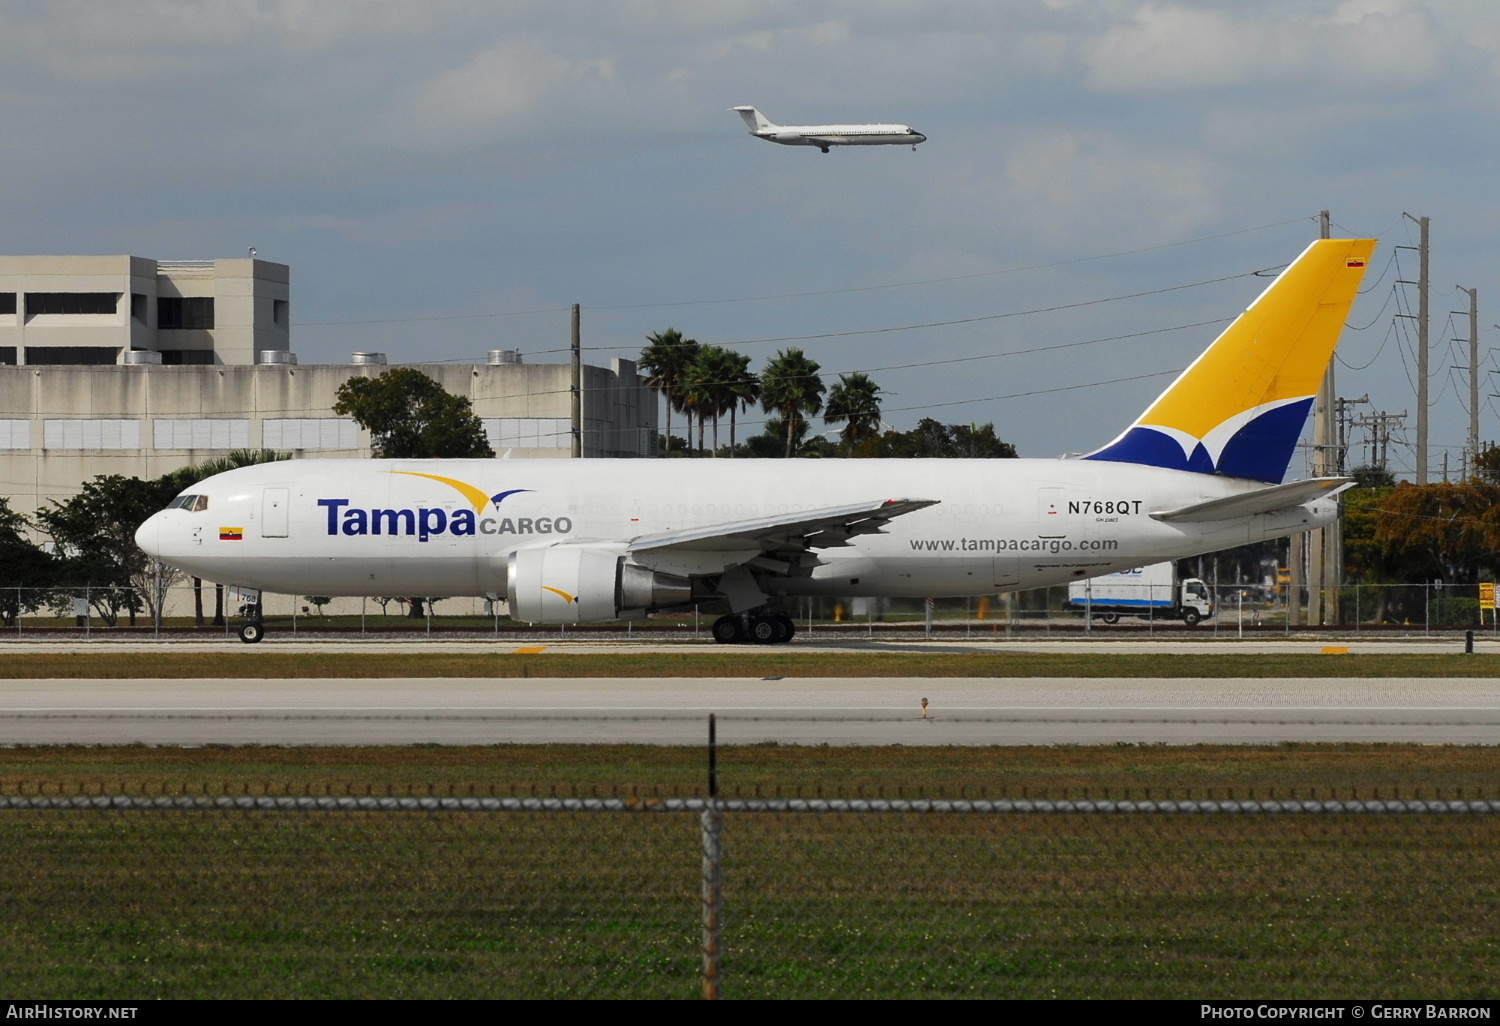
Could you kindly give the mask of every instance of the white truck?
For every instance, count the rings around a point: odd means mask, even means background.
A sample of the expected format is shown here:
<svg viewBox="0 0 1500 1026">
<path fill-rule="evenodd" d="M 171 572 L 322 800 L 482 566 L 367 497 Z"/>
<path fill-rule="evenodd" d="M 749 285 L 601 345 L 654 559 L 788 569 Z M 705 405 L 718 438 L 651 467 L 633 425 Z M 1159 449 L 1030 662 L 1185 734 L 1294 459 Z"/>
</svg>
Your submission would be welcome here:
<svg viewBox="0 0 1500 1026">
<path fill-rule="evenodd" d="M 1198 578 L 1177 579 L 1175 563 L 1163 562 L 1144 567 L 1122 571 L 1070 583 L 1068 605 L 1075 611 L 1096 617 L 1109 624 L 1117 623 L 1123 615 L 1155 619 L 1181 619 L 1189 628 L 1214 615 L 1214 604 L 1207 585 Z"/>
</svg>

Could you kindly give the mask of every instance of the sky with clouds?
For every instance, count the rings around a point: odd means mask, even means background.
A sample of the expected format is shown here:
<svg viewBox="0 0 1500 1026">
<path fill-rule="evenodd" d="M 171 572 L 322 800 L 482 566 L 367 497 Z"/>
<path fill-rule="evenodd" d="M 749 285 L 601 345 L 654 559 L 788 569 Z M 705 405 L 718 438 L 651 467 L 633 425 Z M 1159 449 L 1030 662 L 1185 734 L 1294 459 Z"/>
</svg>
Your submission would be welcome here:
<svg viewBox="0 0 1500 1026">
<path fill-rule="evenodd" d="M 1500 306 L 1497 108 L 1500 104 L 1500 6 L 1489 0 L 1269 0 L 1265 2 L 656 0 L 514 2 L 274 0 L 13 0 L 0 7 L 0 186 L 6 253 L 125 253 L 171 259 L 258 255 L 292 266 L 294 348 L 303 362 L 344 362 L 352 350 L 385 350 L 393 362 L 481 359 L 489 348 L 520 348 L 532 363 L 564 359 L 570 303 L 580 302 L 589 361 L 637 354 L 646 334 L 672 325 L 699 341 L 733 345 L 760 360 L 800 344 L 828 373 L 867 369 L 887 391 L 887 422 L 991 422 L 1027 456 L 1086 450 L 1112 438 L 1213 337 L 1317 232 L 1317 210 L 1329 208 L 1338 234 L 1376 235 L 1381 243 L 1340 349 L 1339 394 L 1372 400 L 1362 411 L 1414 412 L 1414 330 L 1392 314 L 1414 311 L 1416 266 L 1412 214 L 1432 217 L 1433 468 L 1447 449 L 1455 473 L 1467 432 L 1467 331 L 1465 286 L 1480 289 L 1483 438 L 1500 438 L 1495 354 Z M 749 102 L 780 123 L 908 122 L 930 137 L 920 148 L 790 149 L 751 139 L 730 107 Z M 1410 446 L 1396 447 L 1396 469 L 1414 465 Z"/>
</svg>

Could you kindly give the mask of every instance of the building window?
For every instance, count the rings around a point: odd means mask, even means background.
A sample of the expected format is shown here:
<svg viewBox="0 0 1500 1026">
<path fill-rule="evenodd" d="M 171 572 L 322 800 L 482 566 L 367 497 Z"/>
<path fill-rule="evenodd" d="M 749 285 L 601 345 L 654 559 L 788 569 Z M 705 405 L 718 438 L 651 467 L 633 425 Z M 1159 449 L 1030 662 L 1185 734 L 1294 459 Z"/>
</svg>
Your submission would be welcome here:
<svg viewBox="0 0 1500 1026">
<path fill-rule="evenodd" d="M 14 315 L 17 311 L 17 294 L 13 292 L 0 292 L 0 315 Z"/>
<path fill-rule="evenodd" d="M 214 329 L 214 297 L 186 297 L 180 298 L 158 297 L 158 329 L 171 329 L 208 330 Z"/>
<path fill-rule="evenodd" d="M 6 365 L 11 366 L 16 365 L 17 359 L 17 347 L 13 346 L 4 346 L 0 348 L 0 365 Z"/>
<path fill-rule="evenodd" d="M 285 329 L 289 326 L 289 302 L 285 300 L 273 300 L 273 322 L 275 326 Z"/>
<path fill-rule="evenodd" d="M 175 366 L 186 365 L 196 366 L 205 365 L 213 365 L 215 361 L 214 351 L 210 350 L 160 350 L 163 365 L 171 365 Z"/>
<path fill-rule="evenodd" d="M 116 293 L 27 293 L 25 298 L 26 316 L 70 314 L 95 315 L 112 315 L 116 313 L 120 294 Z"/>
<path fill-rule="evenodd" d="M 225 450 L 249 448 L 250 421 L 246 419 L 205 419 L 155 419 L 153 425 L 153 444 L 155 449 L 218 449 Z"/>
<path fill-rule="evenodd" d="M 124 450 L 141 448 L 141 425 L 137 419 L 49 419 L 44 422 L 44 448 L 59 450 Z"/>
<path fill-rule="evenodd" d="M 25 351 L 26 363 L 32 365 L 112 365 L 118 362 L 118 347 L 62 346 L 26 346 Z"/>
<path fill-rule="evenodd" d="M 263 421 L 262 446 L 279 450 L 314 449 L 355 450 L 360 448 L 359 426 L 351 419 L 335 418 L 269 419 Z"/>
<path fill-rule="evenodd" d="M 497 451 L 516 448 L 571 449 L 572 441 L 571 419 L 566 418 L 490 418 L 482 420 L 490 445 Z"/>
<path fill-rule="evenodd" d="M 31 449 L 30 432 L 31 424 L 29 420 L 21 419 L 2 419 L 0 423 L 0 450 L 27 450 Z"/>
<path fill-rule="evenodd" d="M 143 324 L 147 323 L 148 318 L 147 313 L 147 297 L 143 294 L 131 293 L 131 315 L 133 319 Z"/>
</svg>

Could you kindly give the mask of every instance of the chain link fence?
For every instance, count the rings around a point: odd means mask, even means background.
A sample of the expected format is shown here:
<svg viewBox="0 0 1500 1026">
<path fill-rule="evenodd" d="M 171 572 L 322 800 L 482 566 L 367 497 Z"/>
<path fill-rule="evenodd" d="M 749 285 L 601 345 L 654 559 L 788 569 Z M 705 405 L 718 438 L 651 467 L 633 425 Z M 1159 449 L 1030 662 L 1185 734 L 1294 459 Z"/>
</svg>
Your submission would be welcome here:
<svg viewBox="0 0 1500 1026">
<path fill-rule="evenodd" d="M 11 783 L 0 802 L 0 960 L 11 992 L 43 997 L 914 997 L 1471 998 L 1493 996 L 1500 972 L 1500 931 L 1492 916 L 1500 888 L 1500 795 L 1415 797 L 1277 795 L 1151 798 L 671 797 L 632 795 L 497 795 L 451 786 L 447 794 L 382 794 L 370 787 L 316 794 L 230 794 L 222 782 L 196 781 L 139 793 Z"/>
<path fill-rule="evenodd" d="M 802 636 L 849 637 L 915 636 L 979 639 L 1148 636 L 1161 632 L 1185 632 L 1199 639 L 1286 635 L 1304 631 L 1417 635 L 1469 630 L 1500 639 L 1495 611 L 1482 608 L 1476 585 L 1455 586 L 1429 583 L 1353 585 L 1340 590 L 1338 627 L 1312 625 L 1291 615 L 1283 594 L 1273 589 L 1224 584 L 1214 591 L 1213 611 L 1190 629 L 1171 589 L 1144 585 L 1130 609 L 1085 601 L 1061 586 L 990 597 L 933 600 L 789 599 L 786 605 Z M 270 639 L 324 636 L 345 639 L 583 638 L 600 635 L 708 641 L 717 610 L 657 615 L 635 623 L 546 626 L 510 621 L 503 602 L 483 598 L 391 596 L 358 598 L 263 593 L 262 614 Z M 0 587 L 0 642 L 49 639 L 160 638 L 233 638 L 247 611 L 231 590 L 208 584 L 149 589 L 84 587 L 37 589 Z"/>
</svg>

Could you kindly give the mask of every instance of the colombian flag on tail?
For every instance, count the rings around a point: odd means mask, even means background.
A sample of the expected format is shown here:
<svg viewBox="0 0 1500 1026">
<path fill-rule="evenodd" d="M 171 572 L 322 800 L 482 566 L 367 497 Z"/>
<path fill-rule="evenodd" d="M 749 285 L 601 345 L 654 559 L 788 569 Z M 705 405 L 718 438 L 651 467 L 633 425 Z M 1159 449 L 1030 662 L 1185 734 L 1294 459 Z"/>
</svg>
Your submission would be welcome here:
<svg viewBox="0 0 1500 1026">
<path fill-rule="evenodd" d="M 1365 271 L 1376 240 L 1321 240 L 1313 242 L 1128 429 L 1107 445 L 1083 458 L 1140 464 L 1275 483 L 1282 480 Z"/>
</svg>

